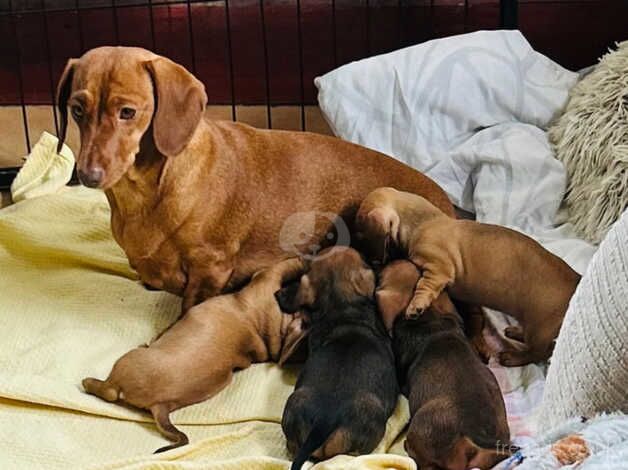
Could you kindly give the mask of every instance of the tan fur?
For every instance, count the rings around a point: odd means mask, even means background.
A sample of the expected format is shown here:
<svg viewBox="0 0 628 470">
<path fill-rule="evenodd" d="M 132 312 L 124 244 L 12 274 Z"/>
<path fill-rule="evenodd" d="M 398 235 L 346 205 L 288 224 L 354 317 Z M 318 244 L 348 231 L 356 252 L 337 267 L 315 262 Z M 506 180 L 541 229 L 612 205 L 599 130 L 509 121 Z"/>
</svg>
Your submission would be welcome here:
<svg viewBox="0 0 628 470">
<path fill-rule="evenodd" d="M 273 295 L 284 282 L 299 276 L 303 269 L 303 261 L 293 257 L 255 275 L 250 283 L 238 293 L 215 297 L 189 310 L 186 315 L 149 346 L 136 348 L 123 356 L 115 363 L 109 377 L 104 381 L 88 377 L 83 382 L 85 390 L 108 401 L 120 400 L 137 407 L 152 411 L 161 431 L 166 437 L 186 443 L 177 437 L 183 435 L 168 421 L 168 414 L 176 409 L 206 400 L 217 393 L 231 381 L 234 370 L 246 368 L 253 362 L 277 361 L 286 346 L 285 340 L 291 321 L 299 321 L 295 316 L 282 313 Z"/>
<path fill-rule="evenodd" d="M 78 121 L 81 137 L 81 148 L 77 158 L 77 167 L 85 183 L 105 190 L 112 212 L 112 227 L 114 236 L 145 283 L 184 297 L 183 311 L 208 297 L 239 287 L 256 271 L 290 255 L 281 245 L 279 235 L 285 220 L 296 212 L 313 211 L 340 215 L 347 221 L 352 220 L 360 201 L 375 188 L 392 184 L 401 189 L 421 194 L 447 213 L 453 215 L 453 208 L 445 193 L 426 176 L 380 153 L 331 137 L 311 133 L 261 130 L 240 123 L 211 121 L 202 117 L 206 96 L 202 84 L 181 66 L 140 48 L 103 47 L 89 51 L 79 59 L 70 60 L 59 84 L 59 104 L 62 124 L 61 143 L 64 137 L 68 106 L 83 106 L 83 117 Z M 330 221 L 316 225 L 311 243 L 320 243 L 332 225 Z M 299 239 L 300 223 L 281 235 L 285 239 Z M 131 121 L 119 118 L 122 106 L 137 110 Z"/>
<path fill-rule="evenodd" d="M 394 233 L 384 229 L 385 234 L 422 272 L 406 312 L 407 317 L 420 314 L 429 307 L 446 287 L 454 299 L 499 310 L 515 317 L 521 323 L 521 330 L 514 328 L 507 330 L 510 337 L 525 340 L 525 350 L 506 350 L 499 355 L 502 365 L 516 366 L 548 359 L 551 353 L 570 299 L 580 279 L 579 275 L 560 259 L 543 248 L 531 238 L 507 228 L 464 220 L 452 219 L 422 197 L 390 188 L 380 188 L 367 196 L 360 207 L 356 219 L 357 229 L 373 248 L 372 252 L 379 252 L 376 247 L 386 243 L 381 229 L 372 229 L 378 223 L 368 217 L 375 209 L 388 213 L 387 220 L 399 219 L 398 230 Z"/>
<path fill-rule="evenodd" d="M 375 295 L 379 311 L 388 331 L 392 330 L 394 322 L 398 315 L 405 311 L 413 298 L 415 287 L 420 277 L 419 269 L 411 262 L 404 260 L 397 260 L 390 263 L 380 272 Z M 440 313 L 460 312 L 465 324 L 465 332 L 483 362 L 488 363 L 492 352 L 486 341 L 483 333 L 486 321 L 485 311 L 480 307 L 458 302 L 458 309 L 454 305 L 448 295 L 441 294 L 430 306 Z"/>
</svg>

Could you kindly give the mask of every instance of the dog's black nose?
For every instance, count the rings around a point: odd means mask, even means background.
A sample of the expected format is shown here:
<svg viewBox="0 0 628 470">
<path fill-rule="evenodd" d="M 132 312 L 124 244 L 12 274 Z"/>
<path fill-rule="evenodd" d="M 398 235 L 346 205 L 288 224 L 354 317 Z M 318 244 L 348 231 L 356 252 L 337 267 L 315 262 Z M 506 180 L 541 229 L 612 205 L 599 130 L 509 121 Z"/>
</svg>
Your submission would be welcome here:
<svg viewBox="0 0 628 470">
<path fill-rule="evenodd" d="M 104 170 L 100 167 L 93 167 L 86 171 L 78 170 L 78 178 L 82 184 L 88 187 L 94 188 L 98 187 L 103 179 L 104 175 Z"/>
</svg>

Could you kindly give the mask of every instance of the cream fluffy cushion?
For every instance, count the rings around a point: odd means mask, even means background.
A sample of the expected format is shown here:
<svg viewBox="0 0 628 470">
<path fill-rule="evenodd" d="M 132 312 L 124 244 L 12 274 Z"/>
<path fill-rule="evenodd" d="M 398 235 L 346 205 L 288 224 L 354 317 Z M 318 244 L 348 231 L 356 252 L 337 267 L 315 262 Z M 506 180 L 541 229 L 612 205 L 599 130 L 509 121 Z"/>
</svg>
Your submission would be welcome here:
<svg viewBox="0 0 628 470">
<path fill-rule="evenodd" d="M 570 99 L 564 113 L 549 130 L 549 136 L 558 159 L 564 163 L 568 177 L 566 200 L 571 220 L 580 234 L 592 242 L 599 243 L 612 225 L 628 206 L 628 40 L 618 44 L 618 49 L 605 55 L 593 71 L 575 86 L 570 93 Z"/>
</svg>

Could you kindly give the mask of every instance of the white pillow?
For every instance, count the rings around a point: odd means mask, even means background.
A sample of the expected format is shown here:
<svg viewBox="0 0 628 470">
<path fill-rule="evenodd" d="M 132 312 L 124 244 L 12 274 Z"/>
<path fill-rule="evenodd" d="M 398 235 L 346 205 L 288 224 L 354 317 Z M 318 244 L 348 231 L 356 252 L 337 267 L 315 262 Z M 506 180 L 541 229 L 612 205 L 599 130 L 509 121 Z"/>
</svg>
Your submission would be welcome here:
<svg viewBox="0 0 628 470">
<path fill-rule="evenodd" d="M 577 74 L 566 70 L 534 51 L 519 31 L 482 31 L 435 40 L 348 64 L 315 79 L 320 107 L 332 130 L 338 137 L 381 151 L 423 171 L 429 168 L 447 152 L 481 129 L 502 123 L 519 122 L 544 128 L 558 109 L 566 102 L 568 91 L 578 78 Z"/>
<path fill-rule="evenodd" d="M 553 117 L 566 105 L 569 89 L 578 81 L 578 74 L 568 71 L 533 50 L 518 31 L 484 31 L 440 39 L 346 65 L 315 80 L 319 93 L 319 104 L 334 133 L 342 138 L 383 152 L 425 173 L 443 188 L 456 206 L 473 213 L 479 221 L 507 226 L 534 236 L 543 246 L 564 259 L 581 273 L 595 248 L 575 238 L 571 227 L 564 225 L 558 228 L 557 211 L 563 198 L 566 180 L 563 164 L 554 157 L 544 129 Z"/>
</svg>

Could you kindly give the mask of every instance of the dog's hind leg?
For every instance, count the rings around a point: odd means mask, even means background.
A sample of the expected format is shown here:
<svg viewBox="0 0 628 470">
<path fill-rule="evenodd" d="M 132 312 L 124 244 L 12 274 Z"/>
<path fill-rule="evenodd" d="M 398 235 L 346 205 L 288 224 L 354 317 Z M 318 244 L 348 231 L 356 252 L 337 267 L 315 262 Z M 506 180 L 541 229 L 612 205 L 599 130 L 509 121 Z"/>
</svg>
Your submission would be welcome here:
<svg viewBox="0 0 628 470">
<path fill-rule="evenodd" d="M 492 349 L 487 342 L 484 335 L 484 330 L 487 322 L 485 310 L 480 306 L 468 304 L 464 302 L 456 301 L 454 303 L 463 318 L 465 333 L 474 348 L 483 362 L 488 363 L 493 353 Z"/>
<path fill-rule="evenodd" d="M 543 360 L 538 354 L 534 354 L 532 350 L 528 348 L 522 350 L 508 349 L 499 353 L 498 360 L 501 365 L 507 367 L 513 367 L 522 366 Z"/>
<path fill-rule="evenodd" d="M 155 420 L 157 427 L 161 434 L 175 443 L 162 447 L 156 450 L 155 453 L 161 453 L 188 444 L 189 440 L 186 434 L 176 428 L 171 422 L 169 416 L 171 409 L 165 404 L 158 404 L 151 407 L 150 410 Z"/>
<path fill-rule="evenodd" d="M 523 342 L 526 348 L 522 350 L 508 349 L 499 354 L 499 360 L 500 364 L 508 367 L 517 366 L 521 366 L 547 360 L 551 356 L 554 345 L 554 339 L 549 331 L 527 328 L 522 332 L 524 333 Z"/>
<path fill-rule="evenodd" d="M 101 398 L 106 401 L 111 402 L 117 401 L 120 397 L 120 390 L 107 381 L 104 381 L 89 377 L 91 378 L 86 378 L 81 382 L 86 392 L 90 394 L 95 395 Z"/>
</svg>

